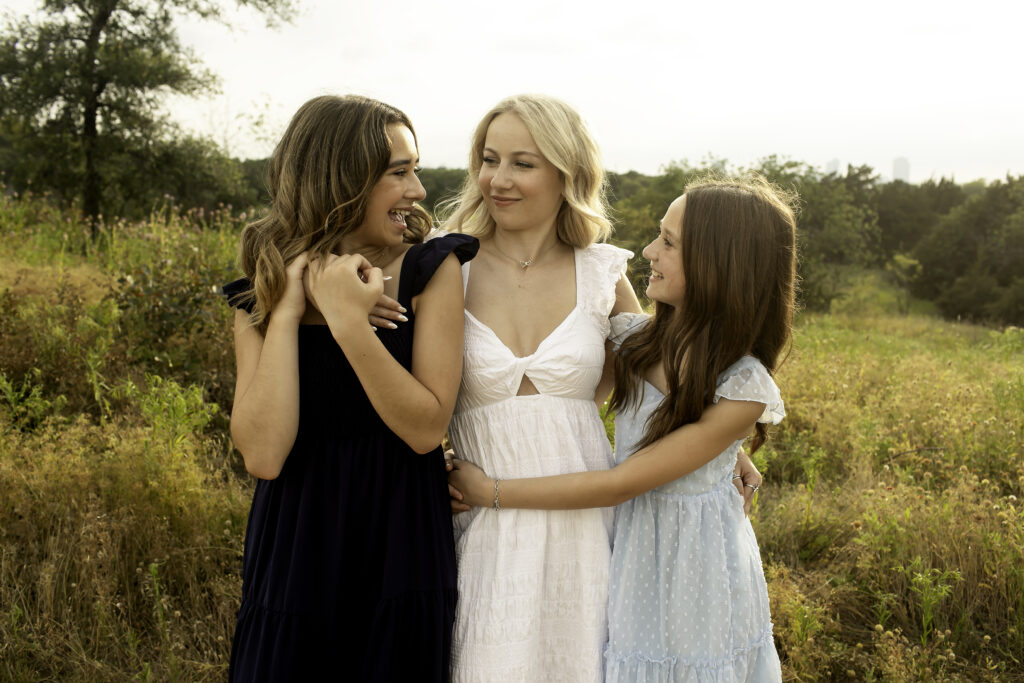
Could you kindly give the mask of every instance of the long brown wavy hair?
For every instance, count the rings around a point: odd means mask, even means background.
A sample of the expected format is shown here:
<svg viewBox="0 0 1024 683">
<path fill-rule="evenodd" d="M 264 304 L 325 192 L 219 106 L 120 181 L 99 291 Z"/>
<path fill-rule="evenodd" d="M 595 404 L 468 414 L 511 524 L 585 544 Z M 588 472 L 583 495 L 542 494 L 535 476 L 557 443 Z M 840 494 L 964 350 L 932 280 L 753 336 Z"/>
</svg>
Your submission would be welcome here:
<svg viewBox="0 0 1024 683">
<path fill-rule="evenodd" d="M 389 166 L 391 150 L 387 129 L 392 124 L 404 124 L 416 136 L 411 122 L 402 111 L 364 96 L 318 96 L 303 104 L 293 117 L 268 164 L 267 181 L 271 202 L 267 216 L 245 226 L 241 236 L 239 265 L 253 286 L 247 300 L 252 303 L 251 323 L 264 331 L 273 307 L 283 293 L 286 283 L 285 266 L 301 253 L 311 251 L 321 256 L 338 252 L 341 239 L 364 222 L 370 192 Z M 406 242 L 421 242 L 432 226 L 430 216 L 417 205 L 407 219 L 408 228 L 404 236 Z"/>
<path fill-rule="evenodd" d="M 683 425 L 696 422 L 712 401 L 719 375 L 746 354 L 755 357 L 773 374 L 791 340 L 796 280 L 796 238 L 795 197 L 756 175 L 737 179 L 702 178 L 686 186 L 681 231 L 681 248 L 684 282 L 683 303 L 679 309 L 657 302 L 654 316 L 644 328 L 624 341 L 615 362 L 615 390 L 610 405 L 615 409 L 637 406 L 642 397 L 643 375 L 658 362 L 663 363 L 669 392 L 649 419 L 638 450 L 649 445 Z M 768 437 L 765 426 L 758 422 L 750 451 L 755 452 Z"/>
<path fill-rule="evenodd" d="M 611 232 L 606 195 L 607 182 L 599 148 L 581 115 L 565 102 L 547 95 L 523 94 L 504 98 L 482 118 L 474 133 L 471 144 L 468 173 L 458 196 L 441 203 L 438 212 L 444 219 L 443 229 L 453 232 L 462 232 L 485 238 L 493 234 L 495 227 L 478 184 L 478 178 L 483 162 L 483 152 L 487 132 L 492 121 L 501 114 L 510 113 L 520 118 L 533 138 L 541 154 L 558 170 L 563 183 L 564 200 L 556 218 L 556 233 L 561 242 L 582 249 L 595 242 L 604 240 Z"/>
</svg>

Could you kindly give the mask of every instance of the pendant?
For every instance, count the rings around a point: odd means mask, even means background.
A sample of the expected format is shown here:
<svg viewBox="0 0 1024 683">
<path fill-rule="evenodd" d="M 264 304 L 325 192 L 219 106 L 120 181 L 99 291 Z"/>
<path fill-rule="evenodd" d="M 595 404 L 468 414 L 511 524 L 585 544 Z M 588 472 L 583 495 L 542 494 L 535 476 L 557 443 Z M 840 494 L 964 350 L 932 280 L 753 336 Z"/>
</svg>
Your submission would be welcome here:
<svg viewBox="0 0 1024 683">
<path fill-rule="evenodd" d="M 525 271 L 527 268 L 533 264 L 533 259 L 528 260 L 524 261 L 519 261 L 519 265 L 521 266 L 521 269 Z"/>
</svg>

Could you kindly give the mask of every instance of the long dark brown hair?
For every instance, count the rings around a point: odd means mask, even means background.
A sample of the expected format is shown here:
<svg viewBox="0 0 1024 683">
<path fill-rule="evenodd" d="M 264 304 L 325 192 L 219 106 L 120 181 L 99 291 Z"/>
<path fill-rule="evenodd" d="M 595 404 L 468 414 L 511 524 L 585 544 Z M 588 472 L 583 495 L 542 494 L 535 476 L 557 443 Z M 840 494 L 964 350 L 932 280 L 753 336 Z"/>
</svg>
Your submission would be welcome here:
<svg viewBox="0 0 1024 683">
<path fill-rule="evenodd" d="M 624 341 L 615 362 L 615 390 L 611 403 L 613 410 L 637 405 L 642 397 L 643 375 L 658 362 L 663 363 L 668 387 L 666 397 L 652 414 L 636 450 L 646 447 L 683 425 L 696 422 L 712 401 L 719 375 L 746 354 L 755 357 L 773 374 L 791 338 L 794 309 L 796 254 L 795 197 L 770 184 L 758 175 L 737 179 L 700 179 L 686 186 L 681 231 L 681 249 L 684 281 L 683 303 L 679 309 L 657 302 L 654 316 L 644 328 Z M 765 426 L 758 422 L 750 451 L 755 452 L 767 438 Z"/>
<path fill-rule="evenodd" d="M 342 238 L 363 223 L 369 197 L 377 181 L 382 177 L 390 162 L 391 144 L 386 128 L 393 124 L 404 124 L 415 135 L 411 122 L 402 111 L 371 98 L 351 96 L 321 96 L 308 101 L 297 111 L 269 161 L 267 183 L 272 202 L 266 216 L 246 226 L 241 235 L 240 268 L 254 285 L 249 298 L 253 305 L 250 322 L 264 330 L 273 306 L 283 293 L 286 285 L 285 266 L 301 253 L 310 250 L 321 256 L 337 252 Z M 431 219 L 423 209 L 417 206 L 407 218 L 406 242 L 421 242 L 431 227 Z"/>
</svg>

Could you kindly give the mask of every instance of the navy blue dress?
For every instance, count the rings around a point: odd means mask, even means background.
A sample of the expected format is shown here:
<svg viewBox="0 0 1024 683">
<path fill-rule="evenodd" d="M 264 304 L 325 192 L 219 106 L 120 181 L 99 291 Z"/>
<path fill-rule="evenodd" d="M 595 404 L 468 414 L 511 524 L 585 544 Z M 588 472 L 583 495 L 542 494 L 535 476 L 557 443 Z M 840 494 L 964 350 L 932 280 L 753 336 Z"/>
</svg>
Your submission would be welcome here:
<svg viewBox="0 0 1024 683">
<path fill-rule="evenodd" d="M 300 410 L 297 438 L 278 478 L 258 481 L 249 515 L 244 548 L 242 600 L 230 655 L 231 681 L 447 681 L 457 593 L 455 551 L 442 449 L 418 455 L 387 427 L 375 411 L 327 325 L 299 325 Z M 477 239 L 463 235 L 449 235 L 410 247 L 401 266 L 398 298 L 410 319 L 395 330 L 380 328 L 377 334 L 392 356 L 411 372 L 415 319 L 411 304 L 450 252 L 465 263 L 477 253 Z M 244 278 L 223 287 L 230 302 L 252 286 Z"/>
</svg>

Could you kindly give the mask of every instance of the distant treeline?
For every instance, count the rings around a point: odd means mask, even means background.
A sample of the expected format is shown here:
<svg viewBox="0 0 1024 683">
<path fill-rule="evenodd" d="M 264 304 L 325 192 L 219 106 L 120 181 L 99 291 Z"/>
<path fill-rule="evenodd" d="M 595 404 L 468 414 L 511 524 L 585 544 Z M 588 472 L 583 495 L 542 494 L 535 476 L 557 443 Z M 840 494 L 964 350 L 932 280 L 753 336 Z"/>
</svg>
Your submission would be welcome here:
<svg viewBox="0 0 1024 683">
<path fill-rule="evenodd" d="M 945 178 L 912 185 L 903 181 L 883 182 L 869 166 L 849 166 L 844 173 L 825 173 L 805 163 L 772 156 L 745 170 L 714 159 L 695 166 L 683 161 L 670 164 L 657 175 L 609 173 L 608 199 L 617 225 L 612 241 L 638 254 L 655 233 L 665 209 L 690 180 L 702 174 L 755 171 L 799 195 L 801 302 L 808 310 L 828 310 L 832 301 L 844 295 L 850 275 L 865 269 L 884 269 L 888 277 L 908 294 L 903 304 L 909 307 L 910 296 L 933 303 L 948 318 L 1024 327 L 1024 176 L 960 184 Z M 187 141 L 140 161 L 141 172 L 120 175 L 119 182 L 106 187 L 107 214 L 134 219 L 143 217 L 171 196 L 179 207 L 210 210 L 228 205 L 239 210 L 265 206 L 269 200 L 264 183 L 266 160 L 239 161 L 225 156 L 203 141 Z M 60 203 L 77 203 L 77 190 L 72 182 L 65 192 L 61 177 L 33 177 L 33 160 L 6 154 L 0 146 L 0 171 L 9 191 L 46 190 Z M 419 175 L 428 194 L 424 204 L 432 213 L 443 199 L 453 197 L 466 176 L 464 169 L 424 168 Z M 633 280 L 639 289 L 644 275 L 638 268 Z"/>
<path fill-rule="evenodd" d="M 851 276 L 866 269 L 884 269 L 890 280 L 908 294 L 901 303 L 905 313 L 911 296 L 932 302 L 945 317 L 981 322 L 1024 326 L 1024 176 L 991 182 L 975 181 L 962 185 L 944 178 L 913 185 L 902 181 L 882 182 L 869 166 L 849 166 L 843 174 L 823 172 L 804 163 L 771 156 L 748 169 L 730 167 L 726 162 L 711 160 L 696 166 L 683 162 L 671 163 L 655 177 L 634 172 L 609 174 L 609 199 L 617 225 L 612 241 L 638 254 L 656 233 L 665 210 L 691 180 L 706 173 L 735 174 L 753 170 L 799 195 L 801 304 L 809 310 L 828 310 L 831 302 L 845 294 Z M 448 169 L 423 169 L 421 175 L 430 202 L 456 189 L 465 172 Z M 644 272 L 632 274 L 639 291 Z"/>
<path fill-rule="evenodd" d="M 902 181 L 882 182 L 869 166 L 849 166 L 844 174 L 825 173 L 804 163 L 769 156 L 750 169 L 799 194 L 800 270 L 803 306 L 812 310 L 827 310 L 833 300 L 844 295 L 851 274 L 868 269 L 884 269 L 888 277 L 909 295 L 902 303 L 905 312 L 911 296 L 931 302 L 948 318 L 1024 327 L 1024 175 L 991 182 L 976 181 L 962 185 L 944 178 L 913 185 Z M 610 199 L 616 215 L 617 230 L 614 241 L 636 252 L 650 240 L 667 205 L 694 176 L 710 171 L 743 172 L 713 161 L 696 168 L 684 162 L 670 165 L 657 177 L 632 173 L 611 175 Z"/>
<path fill-rule="evenodd" d="M 165 94 L 193 95 L 211 89 L 214 82 L 193 56 L 182 49 L 174 24 L 177 17 L 223 18 L 228 0 L 191 1 L 111 0 L 100 3 L 45 2 L 34 15 L 0 21 L 0 185 L 5 192 L 47 194 L 60 206 L 75 205 L 88 220 L 92 240 L 115 218 L 136 220 L 172 203 L 183 211 L 232 207 L 239 211 L 266 204 L 263 161 L 236 161 L 210 140 L 187 135 L 162 112 Z M 916 185 L 899 182 L 881 183 L 871 167 L 850 165 L 844 174 L 826 173 L 800 162 L 769 157 L 752 168 L 801 196 L 801 300 L 807 309 L 825 310 L 845 292 L 851 271 L 883 268 L 907 294 L 931 302 L 947 317 L 1024 326 L 1024 177 L 960 185 L 945 178 Z M 614 241 L 638 252 L 652 235 L 665 208 L 693 176 L 709 170 L 740 171 L 714 159 L 696 167 L 684 162 L 671 164 L 658 175 L 611 174 L 609 196 L 619 226 Z M 465 176 L 463 169 L 425 169 L 421 176 L 428 193 L 427 207 L 453 193 Z M 294 0 L 246 1 L 273 23 L 294 16 Z M 262 129 L 259 112 L 248 112 L 235 122 L 242 128 Z"/>
</svg>

